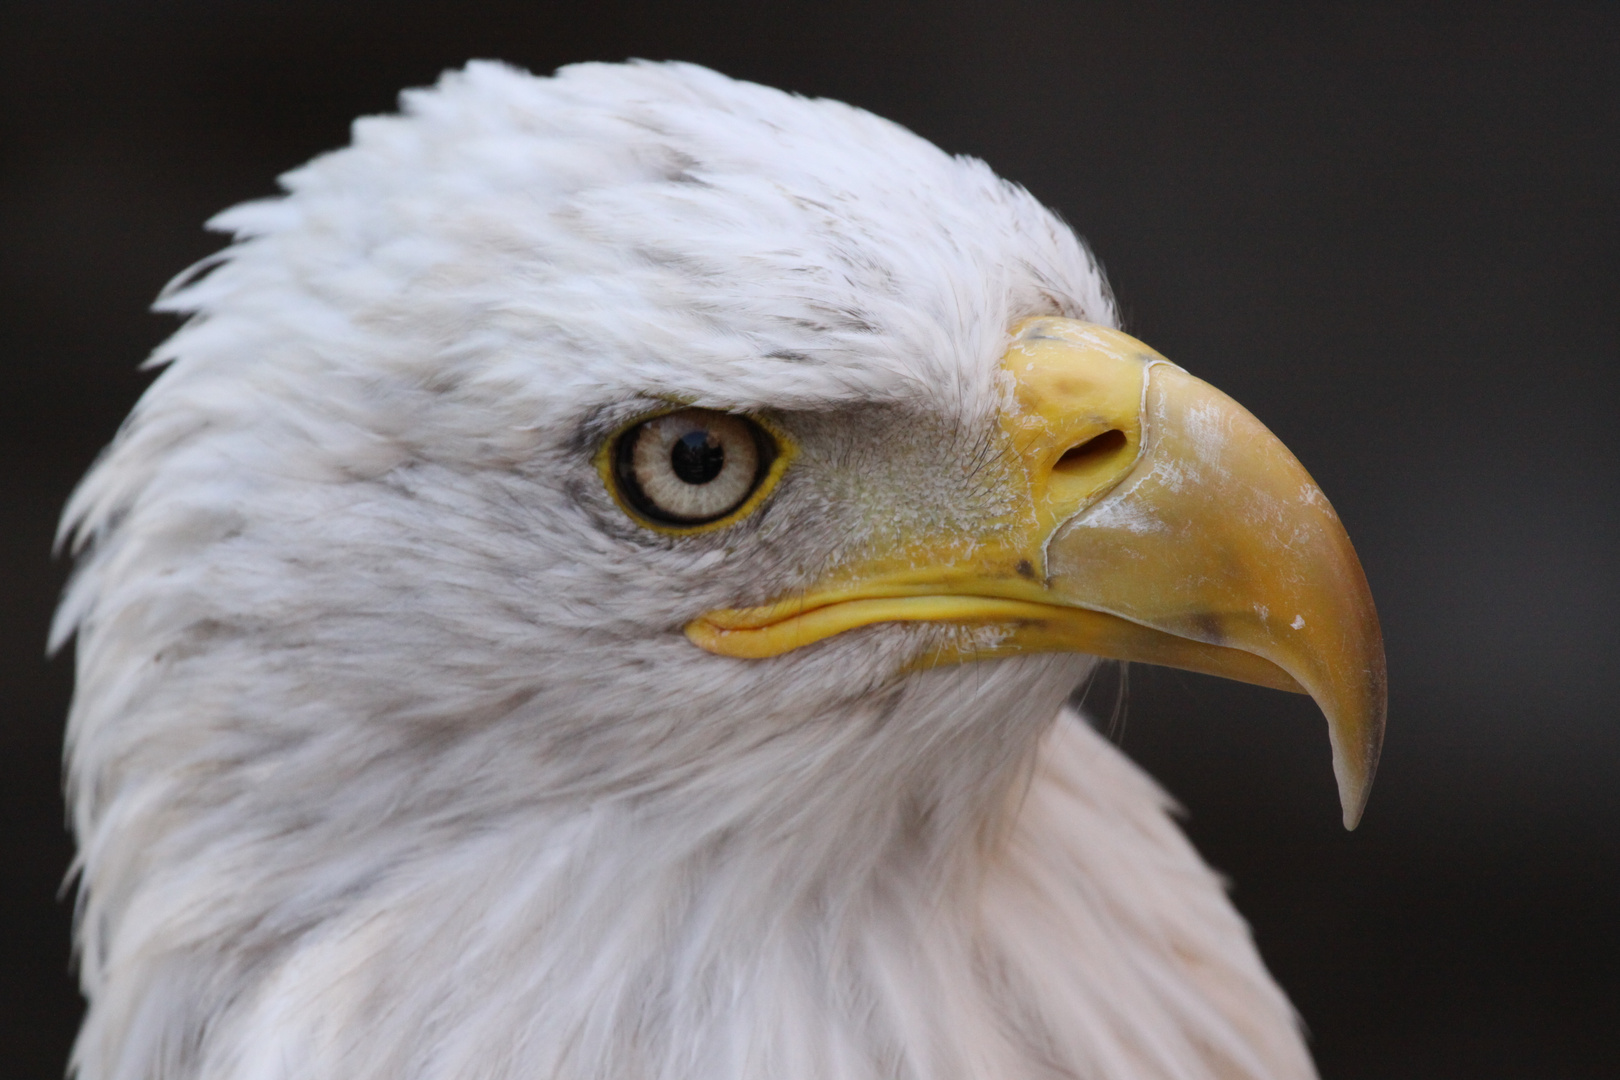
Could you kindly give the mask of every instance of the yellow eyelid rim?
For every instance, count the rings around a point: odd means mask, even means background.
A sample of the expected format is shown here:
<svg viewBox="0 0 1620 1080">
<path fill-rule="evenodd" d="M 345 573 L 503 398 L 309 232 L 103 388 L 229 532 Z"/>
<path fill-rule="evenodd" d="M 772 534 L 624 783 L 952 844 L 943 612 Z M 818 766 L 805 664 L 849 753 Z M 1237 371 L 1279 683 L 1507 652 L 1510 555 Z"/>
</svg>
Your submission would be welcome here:
<svg viewBox="0 0 1620 1080">
<path fill-rule="evenodd" d="M 594 463 L 603 483 L 617 506 L 637 524 L 652 531 L 671 536 L 688 536 L 717 531 L 729 527 L 754 512 L 769 495 L 798 453 L 797 443 L 776 423 L 758 415 L 711 408 L 686 402 L 672 402 L 668 407 L 637 416 L 618 427 L 602 444 L 595 455 Z M 765 475 L 750 495 L 734 510 L 716 520 L 688 526 L 680 526 L 651 520 L 636 510 L 624 497 L 619 487 L 614 466 L 615 452 L 620 440 L 635 427 L 653 420 L 686 409 L 698 409 L 743 418 L 763 429 L 776 443 L 776 453 Z"/>
</svg>

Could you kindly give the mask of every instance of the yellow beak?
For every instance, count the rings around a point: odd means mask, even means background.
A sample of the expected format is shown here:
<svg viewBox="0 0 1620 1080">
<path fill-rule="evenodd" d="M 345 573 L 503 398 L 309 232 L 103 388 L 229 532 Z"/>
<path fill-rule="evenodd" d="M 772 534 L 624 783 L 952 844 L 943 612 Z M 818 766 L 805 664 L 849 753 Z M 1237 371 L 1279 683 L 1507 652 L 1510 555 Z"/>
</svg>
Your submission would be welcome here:
<svg viewBox="0 0 1620 1080">
<path fill-rule="evenodd" d="M 1365 805 L 1380 751 L 1386 710 L 1384 657 L 1379 623 L 1359 561 L 1327 498 L 1283 444 L 1240 405 L 1123 333 L 1072 320 L 1041 317 L 1020 326 L 1003 364 L 1008 395 L 1000 420 L 1009 475 L 1023 478 L 1015 514 L 986 523 L 982 535 L 925 537 L 836 572 L 823 588 L 764 607 L 709 612 L 686 627 L 691 641 L 715 653 L 746 658 L 773 657 L 855 627 L 891 621 L 927 621 L 980 629 L 927 661 L 943 663 L 1030 651 L 1078 651 L 1104 657 L 1167 665 L 1312 695 L 1327 716 L 1345 826 L 1354 829 Z"/>
</svg>

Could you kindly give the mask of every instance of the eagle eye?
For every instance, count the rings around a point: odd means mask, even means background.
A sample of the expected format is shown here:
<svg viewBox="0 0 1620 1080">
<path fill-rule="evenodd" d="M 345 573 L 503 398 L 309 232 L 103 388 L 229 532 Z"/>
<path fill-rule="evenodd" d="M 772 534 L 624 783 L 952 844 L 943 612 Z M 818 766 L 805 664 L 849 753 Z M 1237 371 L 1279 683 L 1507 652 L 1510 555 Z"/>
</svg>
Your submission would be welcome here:
<svg viewBox="0 0 1620 1080">
<path fill-rule="evenodd" d="M 612 448 L 612 478 L 623 502 L 651 523 L 689 528 L 714 523 L 740 509 L 763 484 L 777 455 L 775 441 L 759 424 L 745 417 L 705 409 L 686 408 L 651 418 L 624 430 Z"/>
</svg>

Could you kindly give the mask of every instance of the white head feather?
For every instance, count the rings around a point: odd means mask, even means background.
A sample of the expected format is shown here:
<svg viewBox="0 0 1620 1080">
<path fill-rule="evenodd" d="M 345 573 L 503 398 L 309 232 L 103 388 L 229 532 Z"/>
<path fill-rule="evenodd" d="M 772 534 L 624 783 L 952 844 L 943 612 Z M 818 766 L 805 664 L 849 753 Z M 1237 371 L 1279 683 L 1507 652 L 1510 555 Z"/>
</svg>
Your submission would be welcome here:
<svg viewBox="0 0 1620 1080">
<path fill-rule="evenodd" d="M 1105 283 L 1073 233 L 1021 189 L 866 112 L 732 81 L 692 65 L 577 65 L 548 80 L 481 62 L 404 98 L 404 115 L 358 121 L 352 145 L 285 176 L 286 197 L 237 207 L 215 220 L 237 243 L 158 304 L 193 317 L 153 358 L 167 367 L 73 500 L 65 524 L 84 553 L 55 630 L 78 638 L 79 681 L 70 724 L 71 786 L 83 884 L 80 937 L 89 1013 L 75 1058 L 82 1080 L 331 1080 L 574 1077 L 744 1078 L 1298 1077 L 1312 1074 L 1289 1011 L 1220 890 L 1167 818 L 1165 798 L 1061 705 L 1090 661 L 1040 656 L 907 674 L 905 663 L 944 632 L 914 625 L 869 627 L 767 663 L 701 653 L 679 631 L 700 611 L 763 601 L 816 578 L 848 548 L 923 515 L 983 514 L 995 494 L 974 469 L 1001 393 L 994 374 L 1013 322 L 1039 312 L 1113 322 Z M 590 463 L 597 444 L 624 421 L 666 400 L 796 415 L 805 453 L 764 510 L 729 530 L 675 539 L 641 529 L 617 510 Z"/>
</svg>

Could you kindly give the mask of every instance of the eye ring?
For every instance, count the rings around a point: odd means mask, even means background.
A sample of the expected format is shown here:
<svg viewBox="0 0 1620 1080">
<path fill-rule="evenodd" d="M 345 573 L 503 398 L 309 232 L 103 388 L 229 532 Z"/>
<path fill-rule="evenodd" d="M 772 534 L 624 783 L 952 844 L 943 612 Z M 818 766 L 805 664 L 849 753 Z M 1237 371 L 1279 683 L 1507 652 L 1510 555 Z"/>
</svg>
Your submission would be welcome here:
<svg viewBox="0 0 1620 1080">
<path fill-rule="evenodd" d="M 757 505 L 786 464 L 783 441 L 753 418 L 708 409 L 683 408 L 644 419 L 621 431 L 604 449 L 602 469 L 620 503 L 646 524 L 664 531 L 692 532 L 721 527 Z"/>
</svg>

